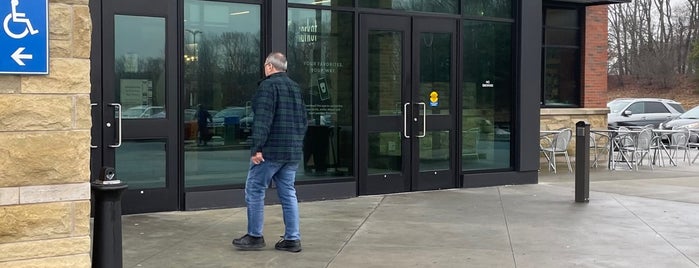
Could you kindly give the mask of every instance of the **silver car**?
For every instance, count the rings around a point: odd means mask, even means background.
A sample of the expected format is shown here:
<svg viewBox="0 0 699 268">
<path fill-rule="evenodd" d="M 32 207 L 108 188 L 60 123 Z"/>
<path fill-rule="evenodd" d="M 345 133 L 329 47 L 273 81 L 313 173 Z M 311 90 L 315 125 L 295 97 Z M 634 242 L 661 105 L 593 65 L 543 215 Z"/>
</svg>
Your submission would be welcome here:
<svg viewBox="0 0 699 268">
<path fill-rule="evenodd" d="M 613 128 L 621 126 L 638 126 L 653 125 L 656 129 L 660 123 L 676 118 L 685 111 L 683 107 L 680 103 L 673 100 L 653 98 L 621 98 L 610 101 L 606 106 L 611 110 L 608 114 L 608 127 Z"/>
</svg>

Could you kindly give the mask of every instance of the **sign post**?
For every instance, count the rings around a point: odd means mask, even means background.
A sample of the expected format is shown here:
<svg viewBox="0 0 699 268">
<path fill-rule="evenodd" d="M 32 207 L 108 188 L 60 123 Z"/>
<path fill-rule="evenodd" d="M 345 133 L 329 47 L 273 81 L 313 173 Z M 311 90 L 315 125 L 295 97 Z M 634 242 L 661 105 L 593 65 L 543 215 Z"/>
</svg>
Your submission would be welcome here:
<svg viewBox="0 0 699 268">
<path fill-rule="evenodd" d="M 49 61 L 48 46 L 48 0 L 0 0 L 0 19 L 2 23 L 2 27 L 0 27 L 0 74 L 48 74 L 48 65 Z"/>
</svg>

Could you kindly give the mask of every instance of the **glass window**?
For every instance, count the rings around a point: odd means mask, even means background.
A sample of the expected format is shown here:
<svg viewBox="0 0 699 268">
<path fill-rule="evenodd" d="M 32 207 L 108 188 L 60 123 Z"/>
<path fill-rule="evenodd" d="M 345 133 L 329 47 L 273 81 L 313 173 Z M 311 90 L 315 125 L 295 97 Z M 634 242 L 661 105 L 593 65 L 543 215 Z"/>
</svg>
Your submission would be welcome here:
<svg viewBox="0 0 699 268">
<path fill-rule="evenodd" d="M 554 107 L 577 107 L 579 103 L 579 93 L 580 89 L 579 82 L 579 49 L 567 48 L 545 48 L 544 69 L 544 94 L 543 101 L 545 106 Z"/>
<path fill-rule="evenodd" d="M 427 103 L 430 109 L 425 109 L 426 114 L 448 114 L 451 106 L 451 102 L 449 97 L 451 92 L 451 59 L 452 35 L 449 33 L 432 33 L 426 32 L 420 34 L 420 80 L 418 100 Z M 439 101 L 433 105 L 430 99 L 433 97 Z"/>
<path fill-rule="evenodd" d="M 353 0 L 288 0 L 288 4 L 289 3 L 308 4 L 309 5 L 332 6 L 353 6 Z"/>
<path fill-rule="evenodd" d="M 634 114 L 640 114 L 644 113 L 644 104 L 643 102 L 639 102 L 631 105 L 625 110 L 633 113 Z"/>
<path fill-rule="evenodd" d="M 121 147 L 116 150 L 115 157 L 115 167 L 118 171 L 117 178 L 123 181 L 129 185 L 129 189 L 150 189 L 166 187 L 166 149 L 167 145 L 165 140 L 140 140 L 124 141 Z"/>
<path fill-rule="evenodd" d="M 462 170 L 502 169 L 511 168 L 512 120 L 512 114 L 514 103 L 514 90 L 512 76 L 512 24 L 508 23 L 475 21 L 467 21 L 463 22 L 464 42 L 464 65 L 462 96 Z"/>
<path fill-rule="evenodd" d="M 580 70 L 581 66 L 580 51 L 581 37 L 578 18 L 579 10 L 575 8 L 557 8 L 545 7 L 544 27 L 543 32 L 544 37 L 542 53 L 544 57 L 543 62 L 542 94 L 541 98 L 543 107 L 579 107 L 581 100 L 581 80 Z"/>
<path fill-rule="evenodd" d="M 458 12 L 458 0 L 358 0 L 358 7 L 376 8 L 400 10 L 446 13 L 455 14 Z"/>
<path fill-rule="evenodd" d="M 645 110 L 644 108 L 645 113 L 670 113 L 670 112 L 662 103 L 658 102 L 645 102 Z"/>
<path fill-rule="evenodd" d="M 115 15 L 115 79 L 116 99 L 122 106 L 122 118 L 126 120 L 164 118 L 165 114 L 166 88 L 165 79 L 165 18 L 121 15 Z"/>
<path fill-rule="evenodd" d="M 485 16 L 507 18 L 512 18 L 512 0 L 466 0 L 462 1 L 463 13 L 468 16 Z"/>
<path fill-rule="evenodd" d="M 298 181 L 319 179 L 330 176 L 352 176 L 354 146 L 353 141 L 353 68 L 353 13 L 325 10 L 288 8 L 288 31 L 287 48 L 288 70 L 290 77 L 298 83 L 303 91 L 309 115 L 309 126 L 304 147 L 304 172 L 297 177 Z"/>
<path fill-rule="evenodd" d="M 547 28 L 544 33 L 545 39 L 545 44 L 548 46 L 556 45 L 563 46 L 577 46 L 580 44 L 579 37 L 579 30 L 561 29 L 557 29 Z"/>
<path fill-rule="evenodd" d="M 681 113 L 684 113 L 685 111 L 682 105 L 681 104 L 673 103 L 668 103 L 669 105 L 677 111 Z"/>
<path fill-rule="evenodd" d="M 545 21 L 544 23 L 546 26 L 563 27 L 579 28 L 578 15 L 578 11 L 575 9 L 565 9 L 547 8 L 545 14 Z"/>
<path fill-rule="evenodd" d="M 184 89 L 183 100 L 185 164 L 185 187 L 221 185 L 244 185 L 249 165 L 249 139 L 253 115 L 250 100 L 257 87 L 257 82 L 262 76 L 261 57 L 260 5 L 190 0 L 185 0 L 184 5 L 184 72 L 183 83 Z"/>
</svg>

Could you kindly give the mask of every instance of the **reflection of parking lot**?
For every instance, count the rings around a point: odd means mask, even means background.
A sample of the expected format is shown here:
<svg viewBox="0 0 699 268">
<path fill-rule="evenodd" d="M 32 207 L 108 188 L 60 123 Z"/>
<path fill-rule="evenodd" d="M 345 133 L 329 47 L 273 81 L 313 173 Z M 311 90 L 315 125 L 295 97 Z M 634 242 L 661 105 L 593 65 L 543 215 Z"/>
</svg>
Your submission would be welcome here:
<svg viewBox="0 0 699 268">
<path fill-rule="evenodd" d="M 253 114 L 249 107 L 227 107 L 214 115 L 212 121 L 209 125 L 212 129 L 212 133 L 216 136 L 220 136 L 225 138 L 233 136 L 236 139 L 240 139 L 248 137 L 250 135 L 252 126 Z"/>
</svg>

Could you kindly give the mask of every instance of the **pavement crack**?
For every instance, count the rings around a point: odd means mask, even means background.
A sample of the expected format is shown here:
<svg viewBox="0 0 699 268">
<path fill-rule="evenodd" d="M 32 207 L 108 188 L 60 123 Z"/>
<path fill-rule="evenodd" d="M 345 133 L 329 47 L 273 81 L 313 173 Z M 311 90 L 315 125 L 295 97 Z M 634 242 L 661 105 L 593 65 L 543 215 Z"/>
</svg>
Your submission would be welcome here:
<svg viewBox="0 0 699 268">
<path fill-rule="evenodd" d="M 517 267 L 517 264 L 516 257 L 513 245 L 510 231 L 506 212 L 504 207 L 504 203 L 502 197 L 501 190 L 500 192 L 501 187 L 496 187 L 498 192 L 498 197 L 500 201 L 501 208 L 504 221 L 507 232 L 508 239 L 512 256 L 513 262 L 515 268 Z"/>
<path fill-rule="evenodd" d="M 348 244 L 354 237 L 357 233 L 365 224 L 368 220 L 375 212 L 379 206 L 383 203 L 386 198 L 385 194 L 377 204 L 371 209 L 370 213 L 365 217 L 359 225 L 352 233 L 349 238 L 345 241 L 335 255 L 330 259 L 325 267 L 327 268 L 328 267 L 333 263 L 337 256 L 339 256 Z"/>
</svg>

